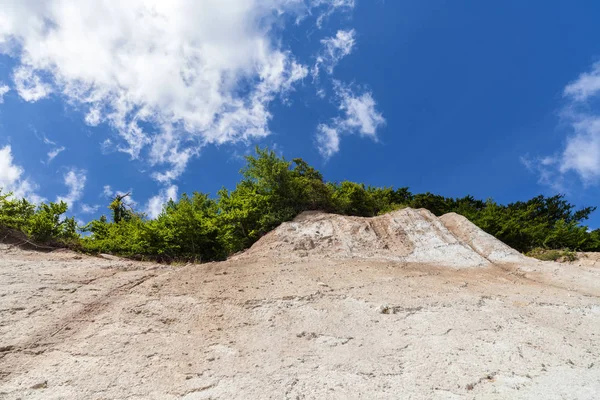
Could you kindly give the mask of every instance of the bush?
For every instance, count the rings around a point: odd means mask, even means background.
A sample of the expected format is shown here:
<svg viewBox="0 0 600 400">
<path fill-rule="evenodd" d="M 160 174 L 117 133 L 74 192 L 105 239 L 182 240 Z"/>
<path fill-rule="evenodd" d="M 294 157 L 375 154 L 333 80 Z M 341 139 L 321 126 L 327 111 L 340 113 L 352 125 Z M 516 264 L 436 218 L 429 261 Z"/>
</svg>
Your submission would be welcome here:
<svg viewBox="0 0 600 400">
<path fill-rule="evenodd" d="M 575 251 L 600 251 L 600 230 L 590 231 L 582 224 L 596 208 L 590 207 L 577 210 L 560 195 L 550 197 L 538 196 L 526 201 L 501 205 L 491 200 L 479 200 L 470 196 L 451 198 L 431 193 L 413 194 L 407 188 L 375 187 L 349 181 L 337 182 L 326 182 L 321 173 L 299 158 L 288 161 L 271 150 L 257 148 L 255 155 L 246 156 L 246 166 L 241 170 L 242 178 L 233 190 L 221 189 L 214 200 L 205 194 L 195 192 L 190 196 L 184 194 L 179 198 L 168 202 L 155 220 L 134 211 L 125 201 L 128 194 L 116 196 L 109 205 L 111 222 L 104 216 L 87 224 L 81 229 L 86 235 L 80 238 L 74 219 L 64 217 L 68 207 L 64 202 L 35 205 L 24 199 L 16 199 L 0 191 L 0 226 L 19 230 L 33 240 L 40 242 L 79 243 L 85 251 L 159 260 L 190 260 L 199 261 L 220 260 L 235 252 L 246 249 L 266 233 L 304 211 L 317 210 L 347 215 L 370 217 L 407 207 L 426 208 L 438 216 L 452 211 L 463 215 L 482 229 L 516 249 L 546 259 L 571 258 Z"/>
<path fill-rule="evenodd" d="M 12 193 L 3 194 L 0 188 L 0 227 L 12 229 L 23 232 L 28 238 L 37 243 L 56 245 L 62 245 L 74 242 L 78 240 L 77 226 L 74 218 L 67 218 L 63 215 L 69 210 L 67 204 L 63 202 L 55 203 L 51 202 L 47 204 L 43 203 L 38 206 L 24 199 L 17 199 L 13 198 Z"/>
<path fill-rule="evenodd" d="M 570 250 L 566 249 L 556 250 L 558 249 L 552 249 L 536 248 L 527 253 L 526 255 L 543 261 L 557 261 L 570 262 L 578 260 L 576 253 Z"/>
</svg>

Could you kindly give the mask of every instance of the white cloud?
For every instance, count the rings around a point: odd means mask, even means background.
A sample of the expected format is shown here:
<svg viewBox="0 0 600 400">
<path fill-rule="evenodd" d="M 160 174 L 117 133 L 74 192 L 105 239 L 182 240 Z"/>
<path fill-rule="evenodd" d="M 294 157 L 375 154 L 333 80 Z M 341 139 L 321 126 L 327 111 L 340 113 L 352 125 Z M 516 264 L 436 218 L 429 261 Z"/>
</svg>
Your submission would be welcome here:
<svg viewBox="0 0 600 400">
<path fill-rule="evenodd" d="M 321 40 L 322 47 L 312 71 L 313 78 L 317 78 L 320 70 L 323 66 L 329 74 L 332 74 L 335 67 L 339 62 L 343 58 L 351 53 L 356 43 L 355 36 L 355 29 L 349 30 L 338 30 L 335 37 L 331 37 Z"/>
<path fill-rule="evenodd" d="M 338 83 L 337 93 L 341 100 L 340 109 L 345 112 L 346 117 L 341 123 L 348 129 L 355 129 L 362 135 L 366 135 L 375 138 L 377 130 L 379 127 L 385 124 L 385 120 L 381 113 L 376 110 L 376 103 L 370 92 L 366 92 L 358 96 L 348 88 Z"/>
<path fill-rule="evenodd" d="M 57 201 L 64 201 L 71 209 L 75 202 L 79 201 L 83 195 L 85 184 L 87 179 L 85 171 L 72 168 L 68 172 L 64 174 L 64 183 L 67 187 L 68 191 L 67 195 L 57 197 Z"/>
<path fill-rule="evenodd" d="M 108 154 L 116 150 L 113 148 L 115 147 L 114 144 L 111 139 L 108 138 L 106 139 L 100 143 L 100 149 L 102 154 Z"/>
<path fill-rule="evenodd" d="M 164 206 L 170 199 L 177 200 L 178 187 L 176 185 L 172 185 L 168 187 L 161 190 L 159 194 L 149 199 L 145 211 L 147 215 L 151 218 L 156 218 L 161 212 Z"/>
<path fill-rule="evenodd" d="M 4 97 L 10 90 L 10 88 L 1 81 L 0 82 L 0 103 L 1 105 L 4 101 Z"/>
<path fill-rule="evenodd" d="M 87 124 L 91 126 L 95 126 L 99 125 L 102 119 L 102 115 L 101 110 L 97 107 L 91 107 L 86 115 L 84 119 L 86 123 Z"/>
<path fill-rule="evenodd" d="M 338 11 L 347 12 L 353 10 L 355 6 L 355 0 L 311 0 L 310 4 L 313 8 L 317 9 L 318 14 L 317 21 L 317 26 L 321 28 L 325 20 L 329 18 L 334 12 Z"/>
<path fill-rule="evenodd" d="M 316 138 L 319 151 L 324 158 L 328 159 L 339 151 L 340 141 L 338 130 L 324 124 L 320 124 L 317 129 L 317 136 Z"/>
<path fill-rule="evenodd" d="M 2 186 L 6 186 L 10 185 L 19 180 L 23 172 L 22 168 L 18 166 L 13 164 L 12 150 L 11 146 L 8 145 L 0 149 L 0 182 Z"/>
<path fill-rule="evenodd" d="M 43 81 L 39 74 L 35 72 L 33 67 L 25 65 L 18 68 L 14 71 L 13 80 L 17 91 L 21 98 L 28 102 L 35 102 L 46 97 L 52 93 L 52 88 L 50 84 Z"/>
<path fill-rule="evenodd" d="M 46 136 L 42 134 L 42 138 L 41 139 L 46 145 L 51 146 L 54 148 L 48 152 L 47 155 L 47 159 L 45 163 L 48 164 L 62 152 L 67 149 L 63 146 L 58 146 L 57 143 L 51 140 Z M 39 138 L 37 131 L 36 132 L 34 128 L 35 135 Z M 41 162 L 44 163 L 44 161 Z"/>
<path fill-rule="evenodd" d="M 560 160 L 558 158 L 550 156 L 533 158 L 528 154 L 525 156 L 520 157 L 521 163 L 531 172 L 538 175 L 538 183 L 542 185 L 551 187 L 555 191 L 564 193 L 568 191 L 564 184 L 564 180 L 562 178 L 557 172 L 557 166 Z"/>
<path fill-rule="evenodd" d="M 3 193 L 12 192 L 15 198 L 26 198 L 35 203 L 39 203 L 44 200 L 35 193 L 37 186 L 26 178 L 23 179 L 24 169 L 14 163 L 11 146 L 8 145 L 0 149 L 0 187 Z"/>
<path fill-rule="evenodd" d="M 45 144 L 48 145 L 55 145 L 57 144 L 53 141 L 49 139 L 44 135 L 42 139 Z"/>
<path fill-rule="evenodd" d="M 597 184 L 600 179 L 600 110 L 595 110 L 600 92 L 600 62 L 594 64 L 589 72 L 581 74 L 577 79 L 566 86 L 563 93 L 567 101 L 561 112 L 561 120 L 569 127 L 570 133 L 565 142 L 564 148 L 560 149 L 555 155 L 548 157 L 541 157 L 527 162 L 526 166 L 539 175 L 539 182 L 552 187 L 558 191 L 568 191 L 574 180 L 568 178 L 568 174 L 574 174 L 586 186 Z"/>
<path fill-rule="evenodd" d="M 49 163 L 57 156 L 66 149 L 64 148 L 66 147 L 61 147 L 63 146 L 56 148 L 48 152 L 47 155 L 48 156 L 47 163 Z"/>
<path fill-rule="evenodd" d="M 572 126 L 575 133 L 567 139 L 566 146 L 562 154 L 562 158 L 560 164 L 560 172 L 564 174 L 570 171 L 575 171 L 586 185 L 596 183 L 600 177 L 600 115 L 596 116 L 578 116 L 572 123 Z"/>
<path fill-rule="evenodd" d="M 85 214 L 91 214 L 95 213 L 99 210 L 100 206 L 99 205 L 95 205 L 81 204 L 81 212 Z"/>
<path fill-rule="evenodd" d="M 344 115 L 335 118 L 328 124 L 321 124 L 317 129 L 317 144 L 322 155 L 327 159 L 339 151 L 340 134 L 357 134 L 370 137 L 377 141 L 377 130 L 386 123 L 385 119 L 381 113 L 376 109 L 376 103 L 371 93 L 367 92 L 360 94 L 356 94 L 352 89 L 337 82 L 335 82 L 336 93 L 340 103 L 338 108 Z"/>
<path fill-rule="evenodd" d="M 107 1 L 83 0 L 75 1 L 55 0 L 39 1 L 5 0 L 0 10 L 0 51 L 19 61 L 12 74 L 16 91 L 26 101 L 36 101 L 53 94 L 85 112 L 84 121 L 92 127 L 107 122 L 119 132 L 120 140 L 114 147 L 138 159 L 146 149 L 152 152 L 151 160 L 157 167 L 165 163 L 169 171 L 155 174 L 162 183 L 175 179 L 201 146 L 211 143 L 247 142 L 269 135 L 270 105 L 279 96 L 286 96 L 309 72 L 284 45 L 281 33 L 285 23 L 311 14 L 317 16 L 319 25 L 334 12 L 353 10 L 354 0 L 151 0 Z M 162 145 L 164 132 L 172 136 L 177 149 L 175 153 Z M 335 58 L 347 50 L 335 50 Z M 155 129 L 143 130 L 149 124 Z"/>
<path fill-rule="evenodd" d="M 105 185 L 103 188 L 103 193 L 104 197 L 110 198 L 113 197 L 114 193 L 110 185 Z"/>
<path fill-rule="evenodd" d="M 591 71 L 580 75 L 577 80 L 566 86 L 564 90 L 564 95 L 578 101 L 584 101 L 600 92 L 600 62 L 593 64 Z"/>
<path fill-rule="evenodd" d="M 152 174 L 153 178 L 159 182 L 163 183 L 167 183 L 179 177 L 185 169 L 191 157 L 197 154 L 197 150 L 192 148 L 187 148 L 182 150 L 179 138 L 174 134 L 172 129 L 166 128 L 163 133 L 157 136 L 150 150 L 150 161 L 152 165 L 163 164 L 168 164 L 172 167 L 164 172 L 156 172 Z"/>
</svg>

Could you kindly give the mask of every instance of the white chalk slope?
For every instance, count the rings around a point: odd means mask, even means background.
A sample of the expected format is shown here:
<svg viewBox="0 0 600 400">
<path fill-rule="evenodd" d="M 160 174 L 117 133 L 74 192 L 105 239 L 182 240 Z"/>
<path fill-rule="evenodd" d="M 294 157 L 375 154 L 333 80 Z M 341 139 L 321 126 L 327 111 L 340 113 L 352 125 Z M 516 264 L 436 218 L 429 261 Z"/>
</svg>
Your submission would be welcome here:
<svg viewBox="0 0 600 400">
<path fill-rule="evenodd" d="M 439 218 L 442 223 L 460 240 L 468 245 L 474 250 L 493 263 L 516 263 L 534 260 L 524 256 L 519 252 L 482 230 L 471 222 L 464 216 L 454 213 L 448 213 Z"/>
<path fill-rule="evenodd" d="M 388 214 L 371 218 L 352 217 L 316 212 L 306 212 L 301 214 L 291 222 L 284 223 L 261 239 L 242 256 L 260 256 L 282 258 L 315 257 L 342 258 L 382 259 L 414 263 L 428 263 L 456 268 L 484 267 L 491 263 L 520 262 L 530 262 L 531 260 L 480 229 L 462 216 L 452 213 L 438 218 L 427 210 L 406 208 Z"/>
</svg>

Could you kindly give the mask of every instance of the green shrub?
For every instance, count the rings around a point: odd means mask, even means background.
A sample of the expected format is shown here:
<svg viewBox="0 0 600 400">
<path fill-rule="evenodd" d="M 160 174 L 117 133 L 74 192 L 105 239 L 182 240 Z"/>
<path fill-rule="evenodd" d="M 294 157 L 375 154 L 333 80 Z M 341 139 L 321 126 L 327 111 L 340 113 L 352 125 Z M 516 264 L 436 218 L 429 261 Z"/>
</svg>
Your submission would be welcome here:
<svg viewBox="0 0 600 400">
<path fill-rule="evenodd" d="M 221 189 L 214 200 L 205 194 L 195 192 L 190 196 L 184 194 L 179 198 L 168 202 L 155 220 L 134 211 L 125 201 L 128 194 L 116 196 L 109 205 L 111 221 L 104 216 L 90 222 L 82 228 L 83 237 L 78 234 L 75 219 L 65 217 L 67 206 L 64 202 L 36 205 L 24 199 L 15 199 L 9 194 L 0 194 L 0 226 L 21 231 L 36 242 L 78 243 L 84 251 L 95 253 L 111 253 L 125 256 L 163 260 L 192 260 L 197 261 L 220 260 L 235 252 L 246 249 L 268 232 L 283 222 L 291 220 L 303 211 L 316 210 L 346 215 L 370 217 L 407 207 L 426 208 L 436 215 L 453 212 L 463 215 L 482 229 L 516 249 L 542 259 L 571 259 L 576 254 L 562 249 L 577 251 L 600 251 L 600 230 L 590 231 L 582 224 L 596 208 L 590 207 L 577 210 L 560 195 L 550 197 L 538 196 L 526 201 L 501 205 L 490 199 L 483 201 L 472 197 L 452 198 L 430 193 L 413 194 L 407 188 L 375 187 L 349 181 L 326 182 L 321 173 L 299 158 L 288 161 L 271 150 L 257 148 L 255 155 L 246 156 L 246 166 L 241 170 L 242 178 L 233 190 Z"/>
<path fill-rule="evenodd" d="M 78 240 L 79 236 L 77 230 L 77 225 L 74 218 L 66 218 L 65 215 L 68 209 L 67 203 L 61 202 L 57 203 L 51 202 L 47 204 L 43 203 L 38 206 L 24 199 L 17 199 L 13 198 L 12 193 L 3 194 L 0 188 L 0 227 L 12 229 L 23 232 L 29 238 L 33 241 L 38 243 L 53 244 L 64 244 L 71 243 Z"/>
<path fill-rule="evenodd" d="M 551 249 L 537 248 L 528 252 L 526 255 L 530 257 L 536 258 L 543 261 L 562 261 L 571 262 L 577 260 L 577 253 L 567 249 Z"/>
</svg>

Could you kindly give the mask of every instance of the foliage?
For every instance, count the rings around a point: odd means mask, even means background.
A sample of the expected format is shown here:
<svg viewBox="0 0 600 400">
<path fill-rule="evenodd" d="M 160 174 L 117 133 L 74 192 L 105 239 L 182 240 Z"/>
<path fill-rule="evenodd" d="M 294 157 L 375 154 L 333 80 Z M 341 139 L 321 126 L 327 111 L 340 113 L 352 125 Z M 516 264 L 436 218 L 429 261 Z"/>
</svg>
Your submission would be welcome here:
<svg viewBox="0 0 600 400">
<path fill-rule="evenodd" d="M 131 208 L 131 206 L 125 203 L 125 199 L 131 194 L 127 193 L 123 195 L 117 194 L 113 200 L 108 207 L 112 213 L 113 222 L 118 223 L 123 220 L 128 221 L 131 219 L 134 213 Z"/>
<path fill-rule="evenodd" d="M 109 223 L 105 217 L 92 221 L 81 229 L 85 232 L 92 234 L 82 239 L 83 247 L 90 252 L 99 252 L 119 254 L 131 257 L 148 258 L 169 261 L 177 259 L 199 261 L 219 259 L 224 258 L 226 254 L 223 245 L 217 218 L 217 203 L 204 194 L 194 193 L 191 198 L 184 193 L 178 202 L 170 200 L 165 206 L 161 214 L 154 220 L 147 219 L 145 215 L 130 212 L 127 217 Z"/>
<path fill-rule="evenodd" d="M 560 261 L 571 262 L 577 260 L 577 254 L 573 251 L 566 249 L 561 249 L 559 250 L 555 249 L 551 249 L 537 248 L 532 250 L 525 255 L 536 258 L 543 261 Z"/>
<path fill-rule="evenodd" d="M 0 188 L 0 227 L 18 230 L 21 231 L 34 241 L 38 243 L 53 243 L 55 244 L 72 242 L 78 239 L 77 226 L 74 218 L 67 218 L 63 215 L 67 212 L 68 207 L 66 203 L 62 201 L 58 203 L 51 202 L 47 204 L 43 203 L 37 206 L 25 199 L 15 199 L 10 192 L 3 194 Z"/>
<path fill-rule="evenodd" d="M 43 242 L 78 240 L 85 251 L 96 253 L 110 253 L 133 257 L 168 261 L 175 260 L 207 261 L 224 259 L 230 254 L 247 248 L 265 234 L 283 222 L 291 220 L 302 211 L 317 210 L 347 215 L 370 217 L 407 207 L 426 208 L 438 216 L 450 212 L 455 212 L 465 216 L 482 229 L 522 252 L 534 251 L 546 257 L 567 257 L 565 250 L 600 251 L 600 230 L 590 231 L 582 224 L 596 208 L 592 207 L 577 209 L 560 195 L 550 197 L 538 196 L 532 199 L 503 205 L 491 200 L 480 200 L 470 196 L 452 198 L 430 193 L 412 194 L 408 188 L 375 187 L 349 181 L 326 182 L 321 173 L 299 158 L 289 161 L 270 150 L 257 148 L 255 155 L 246 156 L 246 166 L 241 170 L 242 178 L 233 190 L 221 189 L 215 199 L 198 192 L 169 201 L 156 219 L 150 219 L 145 215 L 137 212 L 125 201 L 129 194 L 117 195 L 109 205 L 111 221 L 105 215 L 81 228 L 84 236 L 77 235 L 74 218 L 64 218 L 68 206 L 64 203 L 50 203 L 37 206 L 24 199 L 14 199 L 8 194 L 0 195 L 0 226 L 21 230 L 34 240 Z M 546 252 L 559 249 L 557 253 Z"/>
</svg>

